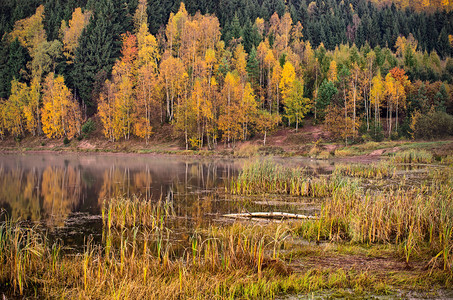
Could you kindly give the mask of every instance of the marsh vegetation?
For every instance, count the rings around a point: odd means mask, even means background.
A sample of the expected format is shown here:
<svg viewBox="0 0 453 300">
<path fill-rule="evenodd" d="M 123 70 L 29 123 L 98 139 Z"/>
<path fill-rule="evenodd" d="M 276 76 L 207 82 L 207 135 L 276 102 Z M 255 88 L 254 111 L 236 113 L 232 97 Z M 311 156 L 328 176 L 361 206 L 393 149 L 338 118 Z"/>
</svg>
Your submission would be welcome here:
<svg viewBox="0 0 453 300">
<path fill-rule="evenodd" d="M 369 164 L 336 164 L 332 172 L 318 174 L 306 168 L 288 165 L 268 159 L 247 161 L 237 176 L 220 180 L 220 186 L 208 192 L 217 196 L 215 202 L 238 202 L 233 211 L 251 212 L 261 210 L 300 213 L 313 217 L 305 220 L 229 219 L 218 213 L 212 218 L 212 222 L 187 225 L 187 211 L 178 206 L 177 197 L 183 195 L 182 190 L 175 190 L 173 197 L 148 198 L 137 195 L 115 195 L 104 197 L 100 203 L 100 238 L 87 235 L 81 247 L 73 247 L 52 235 L 42 222 L 20 221 L 9 218 L 0 224 L 0 292 L 8 296 L 47 298 L 118 299 L 163 298 L 175 299 L 196 298 L 273 298 L 284 295 L 331 292 L 338 296 L 397 295 L 404 298 L 404 291 L 432 293 L 434 289 L 449 291 L 452 283 L 453 251 L 453 166 L 446 157 L 438 165 L 430 164 L 425 153 L 403 153 L 388 160 Z M 199 202 L 206 201 L 198 194 Z"/>
</svg>

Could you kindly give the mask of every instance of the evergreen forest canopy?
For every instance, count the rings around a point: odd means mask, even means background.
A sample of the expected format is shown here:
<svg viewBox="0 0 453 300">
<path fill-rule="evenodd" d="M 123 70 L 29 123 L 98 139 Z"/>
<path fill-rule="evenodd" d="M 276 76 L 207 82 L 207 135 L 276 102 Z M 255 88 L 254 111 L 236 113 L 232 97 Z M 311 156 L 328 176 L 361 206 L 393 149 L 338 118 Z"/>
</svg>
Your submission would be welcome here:
<svg viewBox="0 0 453 300">
<path fill-rule="evenodd" d="M 170 123 L 176 132 L 185 142 L 187 148 L 214 147 L 220 139 L 230 144 L 260 133 L 265 134 L 280 124 L 297 127 L 307 115 L 311 115 L 337 138 L 358 140 L 365 136 L 378 140 L 384 136 L 433 137 L 453 133 L 453 15 L 448 1 L 416 1 L 409 10 L 406 1 L 397 1 L 393 4 L 377 6 L 371 2 L 358 0 L 294 1 L 272 0 L 175 1 L 75 0 L 22 1 L 8 0 L 0 8 L 0 32 L 2 36 L 0 52 L 0 136 L 45 135 L 50 138 L 77 137 L 86 118 L 97 113 L 101 119 L 105 136 L 112 141 L 138 136 L 148 141 L 154 132 L 164 123 Z"/>
</svg>

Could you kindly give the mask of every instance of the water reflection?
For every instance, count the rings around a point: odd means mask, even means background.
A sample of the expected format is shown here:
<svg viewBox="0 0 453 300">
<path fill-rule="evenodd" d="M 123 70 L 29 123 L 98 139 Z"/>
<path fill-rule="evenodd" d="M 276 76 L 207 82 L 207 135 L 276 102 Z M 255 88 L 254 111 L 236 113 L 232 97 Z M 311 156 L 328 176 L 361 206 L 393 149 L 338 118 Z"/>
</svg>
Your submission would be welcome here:
<svg viewBox="0 0 453 300">
<path fill-rule="evenodd" d="M 198 160 L 187 158 L 129 155 L 80 155 L 32 154 L 28 155 L 0 155 L 0 208 L 6 210 L 7 214 L 14 219 L 20 218 L 35 221 L 45 221 L 48 226 L 62 226 L 71 213 L 80 212 L 92 215 L 100 213 L 100 207 L 105 200 L 113 197 L 139 195 L 143 198 L 157 200 L 164 196 L 174 202 L 181 215 L 200 218 L 205 213 L 213 213 L 213 206 L 210 202 L 217 199 L 206 200 L 208 195 L 226 183 L 239 169 L 241 162 L 224 160 Z"/>
<path fill-rule="evenodd" d="M 149 200 L 157 201 L 162 198 L 172 202 L 182 225 L 187 226 L 189 221 L 193 226 L 198 226 L 221 214 L 234 212 L 251 208 L 236 198 L 232 202 L 230 197 L 222 193 L 214 193 L 215 190 L 224 191 L 231 178 L 237 174 L 245 160 L 207 159 L 145 155 L 127 155 L 61 154 L 47 153 L 49 154 L 0 155 L 0 208 L 6 210 L 8 216 L 14 219 L 19 218 L 34 221 L 41 221 L 50 227 L 60 227 L 73 221 L 75 215 L 93 216 L 99 214 L 103 202 L 114 197 L 129 197 L 136 195 Z M 276 162 L 290 166 L 307 168 L 309 174 L 323 174 L 333 169 L 332 162 L 290 158 L 292 159 L 275 159 Z"/>
</svg>

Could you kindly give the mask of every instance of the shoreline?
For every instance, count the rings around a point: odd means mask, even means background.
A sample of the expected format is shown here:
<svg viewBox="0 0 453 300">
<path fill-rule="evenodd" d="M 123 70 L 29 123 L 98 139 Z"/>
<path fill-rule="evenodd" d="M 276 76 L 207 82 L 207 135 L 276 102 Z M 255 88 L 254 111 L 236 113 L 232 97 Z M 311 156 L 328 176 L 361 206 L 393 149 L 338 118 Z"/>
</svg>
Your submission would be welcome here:
<svg viewBox="0 0 453 300">
<path fill-rule="evenodd" d="M 75 140 L 64 146 L 63 140 L 49 140 L 42 137 L 29 137 L 18 143 L 9 138 L 0 142 L 0 155 L 13 154 L 32 154 L 49 153 L 84 155 L 82 154 L 127 155 L 141 155 L 158 156 L 227 158 L 225 159 L 261 157 L 296 158 L 312 159 L 328 161 L 332 160 L 336 161 L 366 163 L 380 160 L 393 155 L 397 152 L 408 150 L 425 150 L 438 157 L 453 155 L 453 139 L 433 140 L 426 141 L 422 140 L 406 140 L 374 142 L 370 141 L 346 146 L 342 143 L 323 141 L 300 143 L 286 141 L 269 143 L 265 147 L 259 139 L 243 142 L 238 142 L 234 147 L 227 147 L 222 143 L 214 150 L 203 149 L 199 150 L 185 150 L 174 142 L 156 141 L 147 145 L 143 141 L 131 140 L 114 143 L 96 138 L 90 138 L 79 141 Z"/>
</svg>

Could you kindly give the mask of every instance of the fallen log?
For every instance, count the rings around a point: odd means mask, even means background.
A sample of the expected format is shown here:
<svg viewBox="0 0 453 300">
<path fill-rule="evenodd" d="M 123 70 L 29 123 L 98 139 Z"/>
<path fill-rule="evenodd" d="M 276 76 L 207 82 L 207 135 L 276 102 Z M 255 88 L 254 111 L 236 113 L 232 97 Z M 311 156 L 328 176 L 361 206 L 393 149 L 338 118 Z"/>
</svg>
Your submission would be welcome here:
<svg viewBox="0 0 453 300">
<path fill-rule="evenodd" d="M 265 218 L 280 219 L 284 218 L 301 219 L 319 219 L 315 216 L 310 216 L 298 214 L 281 212 L 247 212 L 247 213 L 225 214 L 224 217 L 235 218 Z"/>
</svg>

